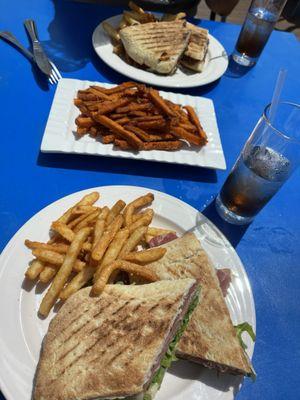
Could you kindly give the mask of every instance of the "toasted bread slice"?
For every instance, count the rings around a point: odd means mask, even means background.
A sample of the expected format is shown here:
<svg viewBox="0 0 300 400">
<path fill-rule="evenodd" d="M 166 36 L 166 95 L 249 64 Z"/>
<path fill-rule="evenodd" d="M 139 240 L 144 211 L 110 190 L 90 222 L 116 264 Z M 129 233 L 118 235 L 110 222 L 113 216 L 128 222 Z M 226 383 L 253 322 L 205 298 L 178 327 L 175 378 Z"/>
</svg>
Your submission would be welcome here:
<svg viewBox="0 0 300 400">
<path fill-rule="evenodd" d="M 234 327 L 217 278 L 215 270 L 197 238 L 194 234 L 189 233 L 180 238 L 161 246 L 167 248 L 166 255 L 158 261 L 144 267 L 149 268 L 154 272 L 162 279 L 175 279 L 187 277 L 194 278 L 201 284 L 201 302 L 197 307 L 192 315 L 190 322 L 177 347 L 177 353 L 179 357 L 185 358 L 210 368 L 215 368 L 223 372 L 229 372 L 234 374 L 251 375 L 252 371 L 250 362 L 241 346 Z"/>
<path fill-rule="evenodd" d="M 189 57 L 183 56 L 180 62 L 182 66 L 186 67 L 187 68 L 196 72 L 202 72 L 204 68 L 205 64 L 205 59 L 201 61 L 197 60 L 194 59 Z"/>
<path fill-rule="evenodd" d="M 76 400 L 118 398 L 139 394 L 147 390 L 154 376 L 159 369 L 161 361 L 178 331 L 196 294 L 198 286 L 194 279 L 181 279 L 164 281 L 143 285 L 107 285 L 100 297 L 90 297 L 90 287 L 82 289 L 68 299 L 51 322 L 44 341 L 36 376 L 33 400 Z"/>
<path fill-rule="evenodd" d="M 131 26 L 124 28 L 120 31 L 120 37 L 128 56 L 140 65 L 145 66 L 161 74 L 171 74 L 176 70 L 178 62 L 180 58 L 186 49 L 190 35 L 189 31 L 186 27 L 186 21 L 171 21 L 169 22 L 155 22 Z"/>
</svg>

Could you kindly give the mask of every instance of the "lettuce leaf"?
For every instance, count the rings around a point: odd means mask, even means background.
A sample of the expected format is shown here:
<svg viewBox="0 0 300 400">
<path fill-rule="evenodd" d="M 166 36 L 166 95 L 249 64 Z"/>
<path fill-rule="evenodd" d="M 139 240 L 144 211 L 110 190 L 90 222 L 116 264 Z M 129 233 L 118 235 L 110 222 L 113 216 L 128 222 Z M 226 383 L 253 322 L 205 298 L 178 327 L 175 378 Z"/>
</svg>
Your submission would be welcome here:
<svg viewBox="0 0 300 400">
<path fill-rule="evenodd" d="M 160 363 L 160 367 L 154 375 L 152 379 L 151 383 L 148 389 L 144 395 L 143 400 L 152 400 L 155 394 L 160 387 L 166 371 L 171 365 L 173 361 L 176 361 L 177 359 L 175 355 L 176 346 L 184 332 L 187 326 L 190 319 L 192 313 L 199 303 L 199 299 L 200 289 L 198 289 L 190 305 L 188 310 L 183 319 L 181 325 L 173 339 L 169 345 L 168 349 Z"/>
<path fill-rule="evenodd" d="M 237 336 L 243 349 L 245 355 L 249 361 L 249 362 L 251 369 L 250 378 L 254 381 L 255 381 L 257 376 L 255 371 L 249 358 L 247 353 L 246 352 L 247 346 L 243 340 L 242 337 L 242 333 L 246 331 L 254 342 L 255 342 L 256 338 L 256 336 L 251 325 L 247 322 L 243 322 L 243 323 L 233 326 L 235 327 Z"/>
</svg>

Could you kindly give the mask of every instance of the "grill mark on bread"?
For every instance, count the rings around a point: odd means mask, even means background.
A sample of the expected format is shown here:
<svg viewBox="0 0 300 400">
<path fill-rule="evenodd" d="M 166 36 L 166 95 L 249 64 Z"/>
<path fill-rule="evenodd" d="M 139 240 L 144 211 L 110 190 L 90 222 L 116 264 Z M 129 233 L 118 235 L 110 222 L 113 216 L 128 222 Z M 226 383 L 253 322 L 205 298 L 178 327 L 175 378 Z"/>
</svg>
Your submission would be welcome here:
<svg viewBox="0 0 300 400">
<path fill-rule="evenodd" d="M 120 307 L 113 312 L 112 315 L 115 315 L 119 313 L 119 311 L 120 311 L 130 303 L 129 299 L 128 301 L 127 301 Z"/>
</svg>

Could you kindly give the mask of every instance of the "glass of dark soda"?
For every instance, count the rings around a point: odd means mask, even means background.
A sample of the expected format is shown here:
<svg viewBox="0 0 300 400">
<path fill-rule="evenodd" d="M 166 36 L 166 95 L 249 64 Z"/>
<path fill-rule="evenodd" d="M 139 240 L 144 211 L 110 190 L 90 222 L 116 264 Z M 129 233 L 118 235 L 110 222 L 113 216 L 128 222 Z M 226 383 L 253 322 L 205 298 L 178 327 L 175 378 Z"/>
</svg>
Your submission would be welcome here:
<svg viewBox="0 0 300 400">
<path fill-rule="evenodd" d="M 237 63 L 246 66 L 251 66 L 255 64 L 265 46 L 280 15 L 287 0 L 253 0 L 251 4 L 242 28 L 232 56 Z"/>
<path fill-rule="evenodd" d="M 263 114 L 246 143 L 238 159 L 232 169 L 216 199 L 216 207 L 219 214 L 225 221 L 235 224 L 246 224 L 251 222 L 257 214 L 268 202 L 276 193 L 298 165 L 300 158 L 300 105 L 287 102 L 280 102 L 274 116 L 270 122 L 270 104 L 265 109 Z"/>
</svg>

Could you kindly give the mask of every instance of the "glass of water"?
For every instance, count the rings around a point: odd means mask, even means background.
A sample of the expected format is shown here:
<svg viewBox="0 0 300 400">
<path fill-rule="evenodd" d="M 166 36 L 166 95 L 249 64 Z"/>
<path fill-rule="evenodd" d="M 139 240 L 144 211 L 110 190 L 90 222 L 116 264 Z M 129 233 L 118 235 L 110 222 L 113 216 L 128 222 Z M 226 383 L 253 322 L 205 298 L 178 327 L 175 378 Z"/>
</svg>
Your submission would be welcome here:
<svg viewBox="0 0 300 400">
<path fill-rule="evenodd" d="M 232 169 L 216 199 L 216 207 L 219 214 L 225 221 L 235 224 L 246 224 L 251 222 L 258 213 L 276 193 L 293 172 L 300 162 L 300 105 L 287 102 L 279 103 L 271 122 L 270 119 L 270 104 L 266 107 L 263 114 L 246 143 L 238 159 Z"/>
<path fill-rule="evenodd" d="M 275 25 L 280 15 L 287 0 L 253 0 L 251 4 L 246 18 L 242 28 L 232 57 L 238 63 L 244 66 L 251 66 L 255 64 L 268 40 Z"/>
</svg>

